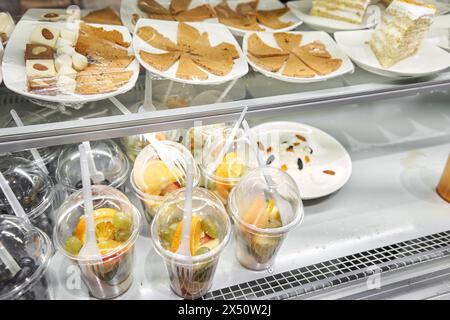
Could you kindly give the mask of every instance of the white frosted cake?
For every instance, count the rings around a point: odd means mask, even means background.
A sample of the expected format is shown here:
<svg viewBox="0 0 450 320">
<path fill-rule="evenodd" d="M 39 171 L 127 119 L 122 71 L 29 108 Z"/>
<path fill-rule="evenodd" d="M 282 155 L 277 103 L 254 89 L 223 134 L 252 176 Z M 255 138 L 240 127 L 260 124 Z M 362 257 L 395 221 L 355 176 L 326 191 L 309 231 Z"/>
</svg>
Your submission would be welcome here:
<svg viewBox="0 0 450 320">
<path fill-rule="evenodd" d="M 383 67 L 388 68 L 405 59 L 415 54 L 419 49 L 423 39 L 428 31 L 436 11 L 435 7 L 416 0 L 394 0 L 388 8 L 381 22 L 374 32 L 370 41 L 370 47 Z"/>
<path fill-rule="evenodd" d="M 370 0 L 313 0 L 312 8 L 310 14 L 310 15 L 328 18 L 356 24 L 361 24 L 364 18 L 365 13 L 369 4 L 370 4 Z"/>
</svg>

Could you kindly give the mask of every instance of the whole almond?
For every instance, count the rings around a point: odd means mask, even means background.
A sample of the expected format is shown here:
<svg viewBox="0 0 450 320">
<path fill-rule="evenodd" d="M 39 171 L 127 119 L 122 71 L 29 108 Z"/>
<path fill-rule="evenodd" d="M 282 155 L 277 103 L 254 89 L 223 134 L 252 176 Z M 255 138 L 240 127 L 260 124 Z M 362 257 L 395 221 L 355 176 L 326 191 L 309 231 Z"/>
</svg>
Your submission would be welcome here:
<svg viewBox="0 0 450 320">
<path fill-rule="evenodd" d="M 48 67 L 44 65 L 38 63 L 36 64 L 35 65 L 34 63 L 33 68 L 39 71 L 44 71 L 48 70 Z"/>
<path fill-rule="evenodd" d="M 38 55 L 42 53 L 47 51 L 47 49 L 45 47 L 39 46 L 38 47 L 34 47 L 32 50 L 32 54 L 34 55 Z"/>
<path fill-rule="evenodd" d="M 41 32 L 43 37 L 47 40 L 52 40 L 54 37 L 53 33 L 48 29 L 47 28 L 43 28 Z"/>
</svg>

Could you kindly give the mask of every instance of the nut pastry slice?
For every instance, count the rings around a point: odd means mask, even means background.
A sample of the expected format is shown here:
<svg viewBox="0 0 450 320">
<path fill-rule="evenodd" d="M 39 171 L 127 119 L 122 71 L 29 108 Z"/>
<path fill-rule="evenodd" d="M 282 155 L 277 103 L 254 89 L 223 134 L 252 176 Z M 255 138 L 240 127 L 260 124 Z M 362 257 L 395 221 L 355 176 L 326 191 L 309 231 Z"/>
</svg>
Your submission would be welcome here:
<svg viewBox="0 0 450 320">
<path fill-rule="evenodd" d="M 159 33 L 157 30 L 149 26 L 139 28 L 137 34 L 138 36 L 152 46 L 159 49 L 166 51 L 178 51 L 179 49 L 178 45 L 173 42 L 168 38 Z"/>
<path fill-rule="evenodd" d="M 230 55 L 232 59 L 237 59 L 240 57 L 239 53 L 234 45 L 230 43 L 224 42 L 223 42 L 218 45 L 212 48 L 215 48 L 223 51 L 228 55 Z"/>
<path fill-rule="evenodd" d="M 256 15 L 257 7 L 259 3 L 259 0 L 255 0 L 255 1 L 246 2 L 238 4 L 236 7 L 236 12 L 239 14 L 244 16 L 249 15 Z"/>
<path fill-rule="evenodd" d="M 178 45 L 182 51 L 184 51 L 189 52 L 193 50 L 197 41 L 201 36 L 200 32 L 195 28 L 186 23 L 182 22 L 178 23 L 177 40 Z"/>
<path fill-rule="evenodd" d="M 261 57 L 256 57 L 250 54 L 249 53 L 248 57 L 252 62 L 265 69 L 272 72 L 276 72 L 281 69 L 281 68 L 288 57 L 289 56 L 283 56 Z"/>
<path fill-rule="evenodd" d="M 299 46 L 303 37 L 301 34 L 297 34 L 287 33 L 281 32 L 283 33 L 274 33 L 273 35 L 279 47 L 283 50 L 287 52 L 291 52 L 294 48 Z"/>
<path fill-rule="evenodd" d="M 177 51 L 175 51 L 164 53 L 151 53 L 144 51 L 141 50 L 140 53 L 141 58 L 147 63 L 152 66 L 156 69 L 160 71 L 165 71 L 169 69 L 180 58 L 181 53 Z"/>
<path fill-rule="evenodd" d="M 139 0 L 137 4 L 138 8 L 144 12 L 151 15 L 162 15 L 171 16 L 170 10 L 166 8 L 154 0 Z"/>
<path fill-rule="evenodd" d="M 309 67 L 314 70 L 317 74 L 322 75 L 326 75 L 335 71 L 341 67 L 342 63 L 342 59 L 332 59 L 320 57 L 314 55 L 304 48 L 300 47 L 296 47 L 292 52 Z"/>
<path fill-rule="evenodd" d="M 189 21 L 194 22 L 203 21 L 209 19 L 214 18 L 216 15 L 212 7 L 207 4 L 202 5 L 189 10 L 178 13 L 175 17 L 177 21 Z"/>
<path fill-rule="evenodd" d="M 233 64 L 233 60 L 230 55 L 224 55 L 223 51 L 211 49 L 206 51 L 201 55 L 192 55 L 191 57 L 194 62 L 203 68 L 207 70 L 213 74 L 219 76 L 224 76 L 228 74 L 232 70 Z"/>
<path fill-rule="evenodd" d="M 282 73 L 285 76 L 291 77 L 310 78 L 314 77 L 316 74 L 314 71 L 301 61 L 298 57 L 293 54 L 290 54 Z"/>
<path fill-rule="evenodd" d="M 253 56 L 258 57 L 263 57 L 282 56 L 286 56 L 287 58 L 288 53 L 281 50 L 277 48 L 272 47 L 264 43 L 261 39 L 257 34 L 252 34 L 248 39 L 248 52 L 250 52 Z"/>
<path fill-rule="evenodd" d="M 193 61 L 189 56 L 188 54 L 182 54 L 180 58 L 178 68 L 176 74 L 177 77 L 181 79 L 190 80 L 196 79 L 203 80 L 207 80 L 208 78 L 208 74 L 201 70 Z"/>
<path fill-rule="evenodd" d="M 318 41 L 315 41 L 306 45 L 302 46 L 303 49 L 307 51 L 312 55 L 319 57 L 326 58 L 332 58 L 331 54 L 327 51 L 326 47 L 322 42 Z"/>
<path fill-rule="evenodd" d="M 283 16 L 285 14 L 290 10 L 286 7 L 284 8 L 273 10 L 261 10 L 257 11 L 257 20 L 262 24 L 272 29 L 279 29 L 286 28 L 292 25 L 294 23 L 290 22 L 284 22 L 279 19 L 279 17 Z"/>
</svg>

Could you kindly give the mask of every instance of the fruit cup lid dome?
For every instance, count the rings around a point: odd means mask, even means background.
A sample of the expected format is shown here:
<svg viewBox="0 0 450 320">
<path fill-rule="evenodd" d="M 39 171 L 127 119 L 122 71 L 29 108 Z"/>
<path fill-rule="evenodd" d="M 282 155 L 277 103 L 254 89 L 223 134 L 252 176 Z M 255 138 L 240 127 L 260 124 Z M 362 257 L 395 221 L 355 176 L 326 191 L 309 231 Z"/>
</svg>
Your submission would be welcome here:
<svg viewBox="0 0 450 320">
<path fill-rule="evenodd" d="M 121 186 L 126 181 L 129 169 L 129 163 L 127 158 L 118 145 L 112 140 L 104 140 L 100 141 L 94 141 L 90 143 L 92 154 L 96 168 L 99 171 L 104 175 L 105 180 L 98 184 L 107 185 L 116 188 Z M 61 184 L 71 191 L 75 191 L 82 188 L 81 178 L 80 155 L 77 144 L 64 147 L 58 158 L 58 162 L 56 172 L 56 180 Z"/>
<path fill-rule="evenodd" d="M 26 111 L 20 111 L 22 110 L 16 112 L 25 126 L 31 125 L 44 124 L 48 123 L 48 120 L 43 116 L 37 113 Z M 60 146 L 53 146 L 51 147 L 39 148 L 38 151 L 45 164 L 47 164 L 52 161 L 55 160 L 60 152 Z M 16 123 L 9 113 L 2 117 L 0 121 L 3 128 L 17 127 Z M 21 157 L 29 160 L 34 161 L 30 150 L 23 150 L 25 151 L 15 152 L 11 155 L 18 157 Z"/>
<path fill-rule="evenodd" d="M 54 189 L 53 184 L 49 176 L 45 173 L 34 163 L 24 158 L 8 156 L 3 156 L 0 160 L 0 169 L 20 204 L 32 220 L 41 214 L 51 205 L 54 198 Z M 0 214 L 14 214 L 14 213 L 4 193 L 0 189 Z"/>
<path fill-rule="evenodd" d="M 46 271 L 53 252 L 51 241 L 45 233 L 29 224 L 19 217 L 8 215 L 0 215 L 0 241 L 3 246 L 21 269 L 14 275 L 4 266 L 0 259 L 0 300 L 9 299 L 16 299 L 22 296 L 27 300 L 27 291 L 39 281 Z M 46 290 L 41 287 L 40 290 Z"/>
</svg>

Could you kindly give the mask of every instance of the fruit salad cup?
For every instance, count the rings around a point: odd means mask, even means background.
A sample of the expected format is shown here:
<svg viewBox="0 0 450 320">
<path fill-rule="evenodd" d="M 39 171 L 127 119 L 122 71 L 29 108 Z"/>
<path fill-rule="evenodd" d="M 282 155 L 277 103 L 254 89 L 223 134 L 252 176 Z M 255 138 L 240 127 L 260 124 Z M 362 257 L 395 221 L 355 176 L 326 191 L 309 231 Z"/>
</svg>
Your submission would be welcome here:
<svg viewBox="0 0 450 320">
<path fill-rule="evenodd" d="M 134 252 L 134 245 L 139 233 L 141 217 L 139 213 L 124 194 L 114 188 L 99 185 L 92 187 L 92 192 L 94 211 L 94 220 L 96 228 L 96 238 L 101 257 L 80 256 L 79 253 L 84 244 L 86 234 L 84 212 L 84 202 L 82 190 L 71 195 L 59 209 L 57 223 L 54 233 L 55 244 L 59 250 L 73 262 L 79 266 L 81 271 L 81 276 L 93 297 L 101 299 L 110 299 L 119 296 L 127 291 L 133 282 Z"/>
<path fill-rule="evenodd" d="M 49 300 L 51 297 L 47 280 L 47 273 L 49 262 L 53 254 L 53 250 L 50 238 L 42 231 L 25 222 L 24 220 L 12 215 L 0 215 L 0 242 L 16 262 L 20 269 L 14 276 L 0 261 L 0 300 Z"/>
<path fill-rule="evenodd" d="M 97 170 L 101 172 L 104 176 L 104 180 L 96 184 L 109 186 L 124 191 L 126 181 L 127 181 L 130 166 L 129 161 L 116 142 L 112 140 L 102 140 L 100 141 L 94 141 L 90 143 L 93 159 Z M 82 188 L 80 161 L 80 155 L 78 149 L 78 145 L 70 145 L 64 147 L 58 158 L 56 174 L 56 180 L 63 188 L 68 195 Z"/>
<path fill-rule="evenodd" d="M 201 155 L 204 147 L 209 138 L 213 135 L 218 135 L 223 137 L 226 132 L 224 129 L 229 127 L 224 122 L 219 124 L 210 125 L 202 126 L 198 126 L 190 128 L 187 132 L 187 137 L 185 141 L 185 144 L 188 149 L 193 154 L 194 158 L 197 162 L 201 162 Z"/>
<path fill-rule="evenodd" d="M 149 143 L 147 139 L 142 135 L 137 135 L 133 136 L 127 136 L 120 139 L 120 141 L 123 147 L 124 151 L 132 163 L 134 163 L 138 155 Z M 171 131 L 159 132 L 156 134 L 156 138 L 161 141 L 169 140 L 170 141 L 179 142 L 181 134 L 180 135 L 180 130 L 169 130 Z"/>
<path fill-rule="evenodd" d="M 171 289 L 178 295 L 186 299 L 195 299 L 204 295 L 210 289 L 217 265 L 221 254 L 229 241 L 231 230 L 230 220 L 221 201 L 211 192 L 202 188 L 194 188 L 192 200 L 192 217 L 190 235 L 190 251 L 192 256 L 187 256 L 177 253 L 181 242 L 183 211 L 185 190 L 180 190 L 171 195 L 161 206 L 151 228 L 152 237 L 156 251 L 163 257 L 169 274 Z"/>
<path fill-rule="evenodd" d="M 54 185 L 50 178 L 37 164 L 26 159 L 7 155 L 0 157 L 0 169 L 17 199 L 28 216 L 32 224 L 46 233 L 51 236 L 54 224 L 54 217 L 53 204 L 55 197 Z M 2 191 L 0 189 L 0 214 L 14 214 L 14 212 Z"/>
<path fill-rule="evenodd" d="M 225 128 L 221 130 L 215 130 L 213 134 L 209 137 L 202 150 L 200 166 L 203 179 L 203 185 L 217 195 L 226 207 L 227 205 L 230 192 L 233 188 L 250 169 L 255 163 L 254 156 L 251 152 L 248 142 L 242 130 L 238 130 L 235 140 L 230 149 L 225 152 L 224 157 L 215 168 L 216 160 L 220 155 L 226 141 L 232 129 L 230 128 Z"/>
<path fill-rule="evenodd" d="M 281 246 L 288 232 L 302 221 L 304 213 L 302 203 L 297 185 L 289 175 L 279 169 L 271 167 L 262 167 L 252 171 L 231 191 L 229 203 L 229 211 L 235 223 L 236 255 L 242 266 L 254 270 L 263 270 L 269 268 L 274 262 L 277 252 Z M 288 210 L 288 214 L 280 215 L 272 190 L 277 190 L 280 198 L 285 199 L 292 210 Z M 265 176 L 269 177 L 270 188 L 266 182 Z"/>
<path fill-rule="evenodd" d="M 142 150 L 136 159 L 130 179 L 132 188 L 137 196 L 142 202 L 144 208 L 147 221 L 151 223 L 160 206 L 165 199 L 167 195 L 184 187 L 184 185 L 178 183 L 175 177 L 162 160 L 158 156 L 153 146 L 149 145 Z M 192 156 L 186 148 L 181 144 L 170 141 L 161 142 L 173 150 L 173 154 L 185 159 Z M 198 185 L 200 178 L 200 172 L 196 164 L 194 167 L 194 186 Z M 183 177 L 180 171 L 180 177 Z"/>
</svg>

